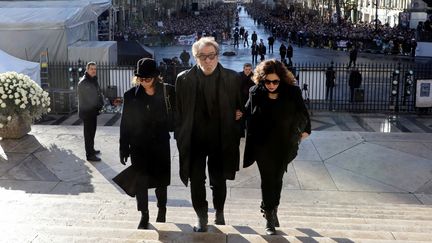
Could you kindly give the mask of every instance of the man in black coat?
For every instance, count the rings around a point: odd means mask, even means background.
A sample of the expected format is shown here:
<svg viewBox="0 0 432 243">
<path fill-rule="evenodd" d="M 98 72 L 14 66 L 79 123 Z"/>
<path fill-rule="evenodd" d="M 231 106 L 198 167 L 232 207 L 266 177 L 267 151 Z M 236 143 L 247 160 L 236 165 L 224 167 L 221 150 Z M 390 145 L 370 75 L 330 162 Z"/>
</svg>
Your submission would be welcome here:
<svg viewBox="0 0 432 243">
<path fill-rule="evenodd" d="M 362 76 L 358 69 L 354 67 L 351 72 L 349 78 L 350 96 L 350 101 L 353 102 L 354 100 L 354 92 L 356 88 L 360 88 L 362 81 Z"/>
<path fill-rule="evenodd" d="M 258 37 L 255 31 L 254 30 L 251 36 L 252 44 L 256 43 L 255 44 L 258 42 L 257 41 L 257 37 Z"/>
<path fill-rule="evenodd" d="M 285 59 L 287 53 L 287 49 L 285 45 L 283 44 L 285 43 L 282 43 L 279 49 L 280 54 L 281 58 L 281 62 L 283 62 Z"/>
<path fill-rule="evenodd" d="M 268 37 L 269 52 L 270 54 L 270 52 L 273 53 L 273 47 L 275 40 L 276 39 L 272 36 Z"/>
<path fill-rule="evenodd" d="M 336 73 L 333 67 L 333 65 L 331 65 L 331 66 L 327 68 L 326 75 L 326 100 L 329 100 L 329 110 L 333 110 L 333 89 L 335 86 Z"/>
<path fill-rule="evenodd" d="M 354 47 L 350 52 L 349 57 L 350 59 L 348 67 L 349 68 L 350 68 L 352 64 L 355 68 L 356 64 L 356 63 L 358 52 L 358 51 L 356 47 Z"/>
<path fill-rule="evenodd" d="M 78 110 L 79 116 L 83 122 L 84 137 L 85 143 L 86 157 L 88 161 L 100 161 L 101 159 L 95 155 L 101 152 L 94 149 L 94 140 L 96 131 L 97 123 L 97 117 L 99 114 L 99 112 L 103 106 L 103 99 L 101 91 L 98 83 L 96 74 L 97 68 L 95 62 L 89 62 L 86 66 L 86 71 L 84 76 L 83 76 L 78 84 Z"/>
<path fill-rule="evenodd" d="M 249 90 L 252 86 L 256 85 L 255 84 L 252 79 L 253 75 L 254 75 L 252 71 L 252 64 L 250 63 L 245 63 L 243 66 L 243 71 L 239 72 L 240 80 L 240 89 L 242 94 L 241 99 L 242 99 L 242 103 L 241 103 L 243 107 L 246 105 L 247 101 L 249 98 Z M 241 136 L 243 137 L 245 136 L 244 131 L 245 127 L 246 128 L 244 119 L 242 119 L 241 122 L 242 131 Z"/>
<path fill-rule="evenodd" d="M 215 224 L 225 225 L 223 210 L 226 197 L 226 179 L 233 180 L 239 168 L 240 119 L 242 115 L 241 95 L 238 74 L 232 70 L 226 69 L 220 64 L 218 58 L 219 46 L 213 39 L 204 37 L 193 44 L 192 52 L 197 64 L 190 69 L 179 74 L 176 81 L 176 96 L 177 120 L 175 132 L 179 154 L 180 166 L 180 176 L 182 181 L 186 186 L 190 180 L 192 204 L 198 217 L 198 222 L 193 230 L 197 232 L 207 232 L 208 216 L 208 205 L 205 186 L 206 175 L 205 170 L 208 164 L 208 171 L 213 197 L 213 205 L 216 210 Z"/>
<path fill-rule="evenodd" d="M 293 48 L 291 44 L 292 43 L 289 43 L 287 48 L 287 52 L 286 55 L 289 61 L 288 62 L 288 63 L 292 63 L 293 53 Z"/>
</svg>

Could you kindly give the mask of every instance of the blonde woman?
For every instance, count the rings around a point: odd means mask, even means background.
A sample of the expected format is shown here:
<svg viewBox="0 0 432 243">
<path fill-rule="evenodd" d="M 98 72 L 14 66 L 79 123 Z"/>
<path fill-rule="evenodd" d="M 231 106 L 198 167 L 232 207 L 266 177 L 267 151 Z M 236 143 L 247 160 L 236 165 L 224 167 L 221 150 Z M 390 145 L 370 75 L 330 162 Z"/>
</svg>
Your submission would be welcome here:
<svg viewBox="0 0 432 243">
<path fill-rule="evenodd" d="M 156 66 L 156 62 L 152 59 L 144 58 L 137 62 L 137 70 L 133 82 L 136 86 L 125 92 L 123 111 L 120 128 L 120 162 L 125 165 L 129 156 L 131 157 L 132 168 L 138 172 L 139 176 L 136 184 L 136 198 L 138 211 L 141 211 L 142 216 L 137 229 L 147 229 L 149 220 L 148 201 L 148 188 L 156 188 L 155 192 L 157 199 L 158 213 L 156 222 L 165 222 L 166 218 L 167 187 L 170 183 L 170 166 L 171 162 L 170 151 L 170 121 L 166 106 L 168 102 L 174 105 L 175 99 L 174 87 L 163 83 L 160 78 L 160 73 Z M 168 101 L 164 98 L 169 97 Z"/>
</svg>

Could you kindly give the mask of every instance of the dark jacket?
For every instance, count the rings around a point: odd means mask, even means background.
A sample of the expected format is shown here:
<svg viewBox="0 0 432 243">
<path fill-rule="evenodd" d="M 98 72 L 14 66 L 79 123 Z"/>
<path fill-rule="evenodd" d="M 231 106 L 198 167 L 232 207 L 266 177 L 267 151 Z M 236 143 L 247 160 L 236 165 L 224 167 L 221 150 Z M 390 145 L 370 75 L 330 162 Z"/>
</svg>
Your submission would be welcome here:
<svg viewBox="0 0 432 243">
<path fill-rule="evenodd" d="M 336 74 L 333 68 L 331 67 L 329 67 L 326 72 L 326 87 L 334 87 L 335 85 L 335 80 L 336 76 L 335 76 Z"/>
<path fill-rule="evenodd" d="M 349 86 L 352 88 L 360 88 L 362 81 L 362 76 L 360 72 L 356 70 L 350 73 L 349 80 Z"/>
<path fill-rule="evenodd" d="M 281 56 L 285 56 L 287 52 L 287 50 L 286 46 L 282 43 L 279 49 L 280 54 Z"/>
<path fill-rule="evenodd" d="M 223 68 L 219 63 L 218 67 L 220 71 L 219 86 L 219 108 L 220 114 L 221 162 L 223 165 L 225 179 L 234 179 L 236 171 L 239 171 L 239 160 L 240 154 L 239 149 L 240 137 L 241 133 L 240 122 L 235 120 L 235 113 L 237 109 L 242 110 L 241 101 L 241 95 L 239 81 L 237 73 L 231 70 Z M 198 68 L 196 65 L 189 70 L 184 71 L 178 75 L 176 82 L 176 91 L 177 117 L 175 133 L 179 154 L 180 166 L 180 176 L 183 183 L 187 186 L 189 177 L 189 167 L 191 163 L 191 157 L 192 129 L 194 126 L 194 122 L 201 122 L 194 120 L 195 105 L 198 75 Z"/>
<path fill-rule="evenodd" d="M 288 45 L 287 50 L 287 54 L 285 55 L 289 58 L 292 58 L 293 56 L 293 49 L 292 45 Z"/>
<path fill-rule="evenodd" d="M 240 83 L 240 88 L 242 95 L 241 97 L 242 101 L 241 105 L 245 105 L 249 97 L 249 91 L 251 87 L 255 85 L 255 84 L 252 79 L 253 73 L 251 72 L 249 76 L 246 76 L 244 72 L 242 70 L 240 73 L 239 71 Z"/>
<path fill-rule="evenodd" d="M 125 155 L 130 155 L 133 168 L 141 172 L 145 175 L 149 176 L 149 183 L 148 188 L 170 185 L 170 167 L 171 163 L 170 150 L 170 141 L 168 118 L 163 90 L 163 84 L 158 82 L 155 88 L 155 94 L 152 96 L 147 95 L 144 89 L 141 85 L 132 88 L 124 93 L 124 102 L 120 128 L 120 154 Z M 175 94 L 174 87 L 170 85 L 166 85 L 166 90 L 169 95 L 173 110 L 175 110 Z"/>
<path fill-rule="evenodd" d="M 309 115 L 301 94 L 301 89 L 297 86 L 281 83 L 279 88 L 279 95 L 278 99 L 272 100 L 268 97 L 268 92 L 262 83 L 251 87 L 250 96 L 245 112 L 247 117 L 247 134 L 244 155 L 244 162 L 243 167 L 248 167 L 258 160 L 263 161 L 274 161 L 274 163 L 280 163 L 284 166 L 285 170 L 290 162 L 296 157 L 301 134 L 303 132 L 311 133 L 311 127 Z"/>
<path fill-rule="evenodd" d="M 92 78 L 86 73 L 81 79 L 78 84 L 78 111 L 80 119 L 85 119 L 99 115 L 99 111 L 103 108 L 103 98 L 96 76 Z"/>
</svg>

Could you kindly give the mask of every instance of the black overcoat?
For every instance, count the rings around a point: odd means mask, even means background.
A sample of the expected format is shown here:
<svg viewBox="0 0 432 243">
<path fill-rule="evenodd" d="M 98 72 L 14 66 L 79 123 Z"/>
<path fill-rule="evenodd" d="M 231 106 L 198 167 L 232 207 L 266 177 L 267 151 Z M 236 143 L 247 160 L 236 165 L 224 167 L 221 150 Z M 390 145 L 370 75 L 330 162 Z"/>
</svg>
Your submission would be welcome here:
<svg viewBox="0 0 432 243">
<path fill-rule="evenodd" d="M 168 119 L 163 89 L 164 84 L 157 82 L 155 89 L 155 94 L 151 96 L 146 94 L 144 88 L 140 85 L 132 88 L 124 93 L 124 102 L 123 111 L 120 128 L 120 154 L 125 155 L 130 155 L 133 168 L 145 175 L 149 177 L 149 185 L 144 185 L 148 188 L 166 186 L 170 184 L 170 169 L 171 165 L 170 146 L 170 139 Z M 173 86 L 165 84 L 172 108 L 175 112 L 175 91 Z"/>
<path fill-rule="evenodd" d="M 97 116 L 100 110 L 103 106 L 103 97 L 96 77 L 91 77 L 86 73 L 81 79 L 78 84 L 78 89 L 77 87 L 78 95 L 78 114 L 81 119 L 85 119 Z"/>
<path fill-rule="evenodd" d="M 311 134 L 311 129 L 310 118 L 302 97 L 300 87 L 288 84 L 282 85 L 282 82 L 279 88 L 279 99 L 270 101 L 268 97 L 268 92 L 264 86 L 260 84 L 253 86 L 250 91 L 250 97 L 246 107 L 247 123 L 247 132 L 243 167 L 248 167 L 258 160 L 274 161 L 276 163 L 282 163 L 286 171 L 288 164 L 296 157 L 298 149 L 299 137 L 303 131 Z M 272 106 L 270 111 L 269 103 Z"/>
<path fill-rule="evenodd" d="M 236 110 L 242 110 L 239 78 L 236 72 L 222 67 L 219 63 L 220 76 L 219 91 L 220 119 L 221 157 L 223 165 L 225 179 L 235 179 L 235 172 L 239 170 L 239 161 L 240 156 L 239 147 L 241 132 L 241 125 L 240 121 L 235 120 Z M 180 171 L 180 176 L 183 183 L 187 186 L 189 178 L 189 172 L 191 161 L 191 140 L 192 130 L 195 122 L 194 117 L 198 75 L 198 67 L 196 66 L 179 74 L 176 81 L 176 111 L 177 109 L 175 136 L 179 153 Z"/>
</svg>

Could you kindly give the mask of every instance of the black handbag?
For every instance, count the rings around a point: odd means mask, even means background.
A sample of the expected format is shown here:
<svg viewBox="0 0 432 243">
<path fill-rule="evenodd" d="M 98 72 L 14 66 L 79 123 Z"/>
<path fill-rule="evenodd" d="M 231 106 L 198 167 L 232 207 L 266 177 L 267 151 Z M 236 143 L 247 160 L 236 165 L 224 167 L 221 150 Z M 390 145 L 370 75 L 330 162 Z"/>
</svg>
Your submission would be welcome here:
<svg viewBox="0 0 432 243">
<path fill-rule="evenodd" d="M 166 85 L 168 84 L 163 83 L 163 88 L 165 104 L 166 108 L 167 116 L 167 120 L 169 131 L 174 131 L 174 127 L 175 125 L 174 120 L 174 116 L 171 103 L 170 101 L 170 97 L 168 93 L 167 94 Z"/>
<path fill-rule="evenodd" d="M 112 179 L 118 186 L 124 190 L 126 194 L 132 197 L 135 197 L 138 185 L 138 181 L 140 176 L 140 172 L 135 169 L 131 166 L 130 166 L 124 170 Z"/>
</svg>

